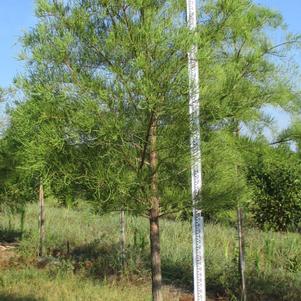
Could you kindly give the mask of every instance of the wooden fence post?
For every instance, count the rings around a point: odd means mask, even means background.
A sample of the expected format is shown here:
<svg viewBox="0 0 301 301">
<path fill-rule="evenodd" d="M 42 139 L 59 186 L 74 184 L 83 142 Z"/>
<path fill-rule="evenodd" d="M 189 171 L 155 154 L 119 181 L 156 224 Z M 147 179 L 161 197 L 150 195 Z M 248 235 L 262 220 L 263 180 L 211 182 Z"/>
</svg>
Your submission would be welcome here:
<svg viewBox="0 0 301 301">
<path fill-rule="evenodd" d="M 245 256 L 244 252 L 245 250 L 244 245 L 244 241 L 243 222 L 243 212 L 242 208 L 237 207 L 237 223 L 238 231 L 239 251 L 239 268 L 241 284 L 241 301 L 246 301 L 247 299 L 246 289 L 245 276 Z"/>
<path fill-rule="evenodd" d="M 40 210 L 39 215 L 39 255 L 41 258 L 43 255 L 44 248 L 45 232 L 45 211 L 44 194 L 44 190 L 42 181 L 40 182 L 39 193 L 39 206 Z"/>
<path fill-rule="evenodd" d="M 121 256 L 121 260 L 122 268 L 124 271 L 125 267 L 126 252 L 125 247 L 126 240 L 125 233 L 125 211 L 122 209 L 120 212 L 120 240 Z"/>
</svg>

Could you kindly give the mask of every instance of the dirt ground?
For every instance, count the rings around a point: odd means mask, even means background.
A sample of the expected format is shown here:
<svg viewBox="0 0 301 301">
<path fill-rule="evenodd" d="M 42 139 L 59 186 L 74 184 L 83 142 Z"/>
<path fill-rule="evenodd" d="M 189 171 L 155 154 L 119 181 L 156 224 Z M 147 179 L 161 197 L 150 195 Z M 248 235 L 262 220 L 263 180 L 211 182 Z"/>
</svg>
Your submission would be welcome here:
<svg viewBox="0 0 301 301">
<path fill-rule="evenodd" d="M 0 246 L 0 270 L 4 268 L 6 268 L 10 266 L 11 260 L 16 258 L 15 247 L 16 249 L 17 244 L 13 243 L 1 243 Z"/>
<path fill-rule="evenodd" d="M 170 298 L 168 300 L 188 301 L 194 301 L 193 296 L 192 294 L 186 293 L 174 287 L 170 286 L 165 286 L 164 289 L 166 298 Z M 228 300 L 220 297 L 218 297 L 216 298 L 207 296 L 206 301 L 226 301 Z"/>
</svg>

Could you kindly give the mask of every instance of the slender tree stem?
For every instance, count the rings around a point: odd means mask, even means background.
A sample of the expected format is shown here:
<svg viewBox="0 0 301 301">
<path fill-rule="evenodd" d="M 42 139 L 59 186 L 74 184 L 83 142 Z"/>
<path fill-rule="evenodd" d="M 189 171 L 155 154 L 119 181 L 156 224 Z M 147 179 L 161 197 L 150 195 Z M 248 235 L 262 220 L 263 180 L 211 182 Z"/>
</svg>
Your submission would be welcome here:
<svg viewBox="0 0 301 301">
<path fill-rule="evenodd" d="M 246 291 L 245 276 L 245 265 L 244 246 L 244 241 L 243 222 L 243 211 L 241 208 L 237 208 L 237 221 L 238 229 L 239 249 L 239 266 L 241 285 L 241 301 L 246 301 L 247 299 Z"/>
<path fill-rule="evenodd" d="M 120 237 L 121 259 L 122 269 L 124 272 L 125 266 L 126 253 L 125 246 L 126 241 L 125 230 L 125 211 L 122 209 L 120 212 Z"/>
<path fill-rule="evenodd" d="M 39 205 L 40 209 L 39 218 L 39 233 L 40 237 L 39 244 L 39 256 L 43 256 L 45 235 L 45 213 L 44 194 L 44 190 L 42 181 L 40 182 L 39 193 Z"/>
</svg>

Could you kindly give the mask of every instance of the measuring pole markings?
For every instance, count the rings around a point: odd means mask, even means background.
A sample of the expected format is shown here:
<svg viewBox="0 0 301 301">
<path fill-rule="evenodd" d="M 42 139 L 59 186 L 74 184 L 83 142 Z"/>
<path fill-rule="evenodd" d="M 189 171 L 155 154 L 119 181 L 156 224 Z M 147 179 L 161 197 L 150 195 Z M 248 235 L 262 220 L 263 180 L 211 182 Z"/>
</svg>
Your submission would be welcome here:
<svg viewBox="0 0 301 301">
<path fill-rule="evenodd" d="M 201 162 L 200 137 L 199 108 L 199 69 L 197 57 L 197 46 L 194 44 L 188 54 L 189 91 L 189 109 L 191 133 L 190 139 L 191 157 L 192 194 L 193 208 L 193 221 L 192 225 L 193 237 L 193 255 L 194 277 L 194 295 L 195 301 L 206 301 L 205 282 L 204 246 L 204 236 L 203 219 L 201 215 L 201 211 L 195 208 L 200 196 L 202 185 Z M 196 28 L 196 4 L 195 0 L 187 0 L 187 20 L 189 29 L 193 32 Z"/>
</svg>

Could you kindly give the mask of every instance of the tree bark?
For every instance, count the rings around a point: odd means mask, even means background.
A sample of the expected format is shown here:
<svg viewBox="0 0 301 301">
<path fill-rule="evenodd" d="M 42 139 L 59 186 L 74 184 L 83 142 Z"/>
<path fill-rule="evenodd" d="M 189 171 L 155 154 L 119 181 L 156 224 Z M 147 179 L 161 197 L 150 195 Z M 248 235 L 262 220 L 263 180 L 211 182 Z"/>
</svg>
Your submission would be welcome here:
<svg viewBox="0 0 301 301">
<path fill-rule="evenodd" d="M 158 194 L 158 165 L 157 142 L 157 119 L 154 113 L 153 121 L 151 125 L 150 134 L 150 158 L 151 180 L 151 208 L 149 213 L 150 227 L 150 236 L 151 258 L 152 282 L 152 301 L 161 301 L 163 300 L 161 291 L 162 283 L 161 265 L 160 248 L 159 224 L 160 206 L 160 202 Z"/>
<path fill-rule="evenodd" d="M 39 244 L 39 256 L 43 256 L 44 247 L 45 233 L 45 212 L 44 197 L 44 193 L 43 184 L 41 180 L 39 190 L 39 205 L 40 209 L 39 218 L 39 233 L 40 237 Z"/>
<path fill-rule="evenodd" d="M 125 247 L 125 243 L 126 239 L 125 234 L 125 211 L 122 209 L 120 212 L 120 243 L 121 261 L 122 269 L 124 272 L 125 266 L 126 252 Z"/>
<path fill-rule="evenodd" d="M 239 266 L 241 285 L 241 301 L 246 301 L 247 299 L 246 291 L 245 276 L 245 265 L 244 246 L 244 242 L 243 223 L 243 213 L 241 208 L 237 208 L 237 221 L 238 229 L 239 249 Z"/>
</svg>

